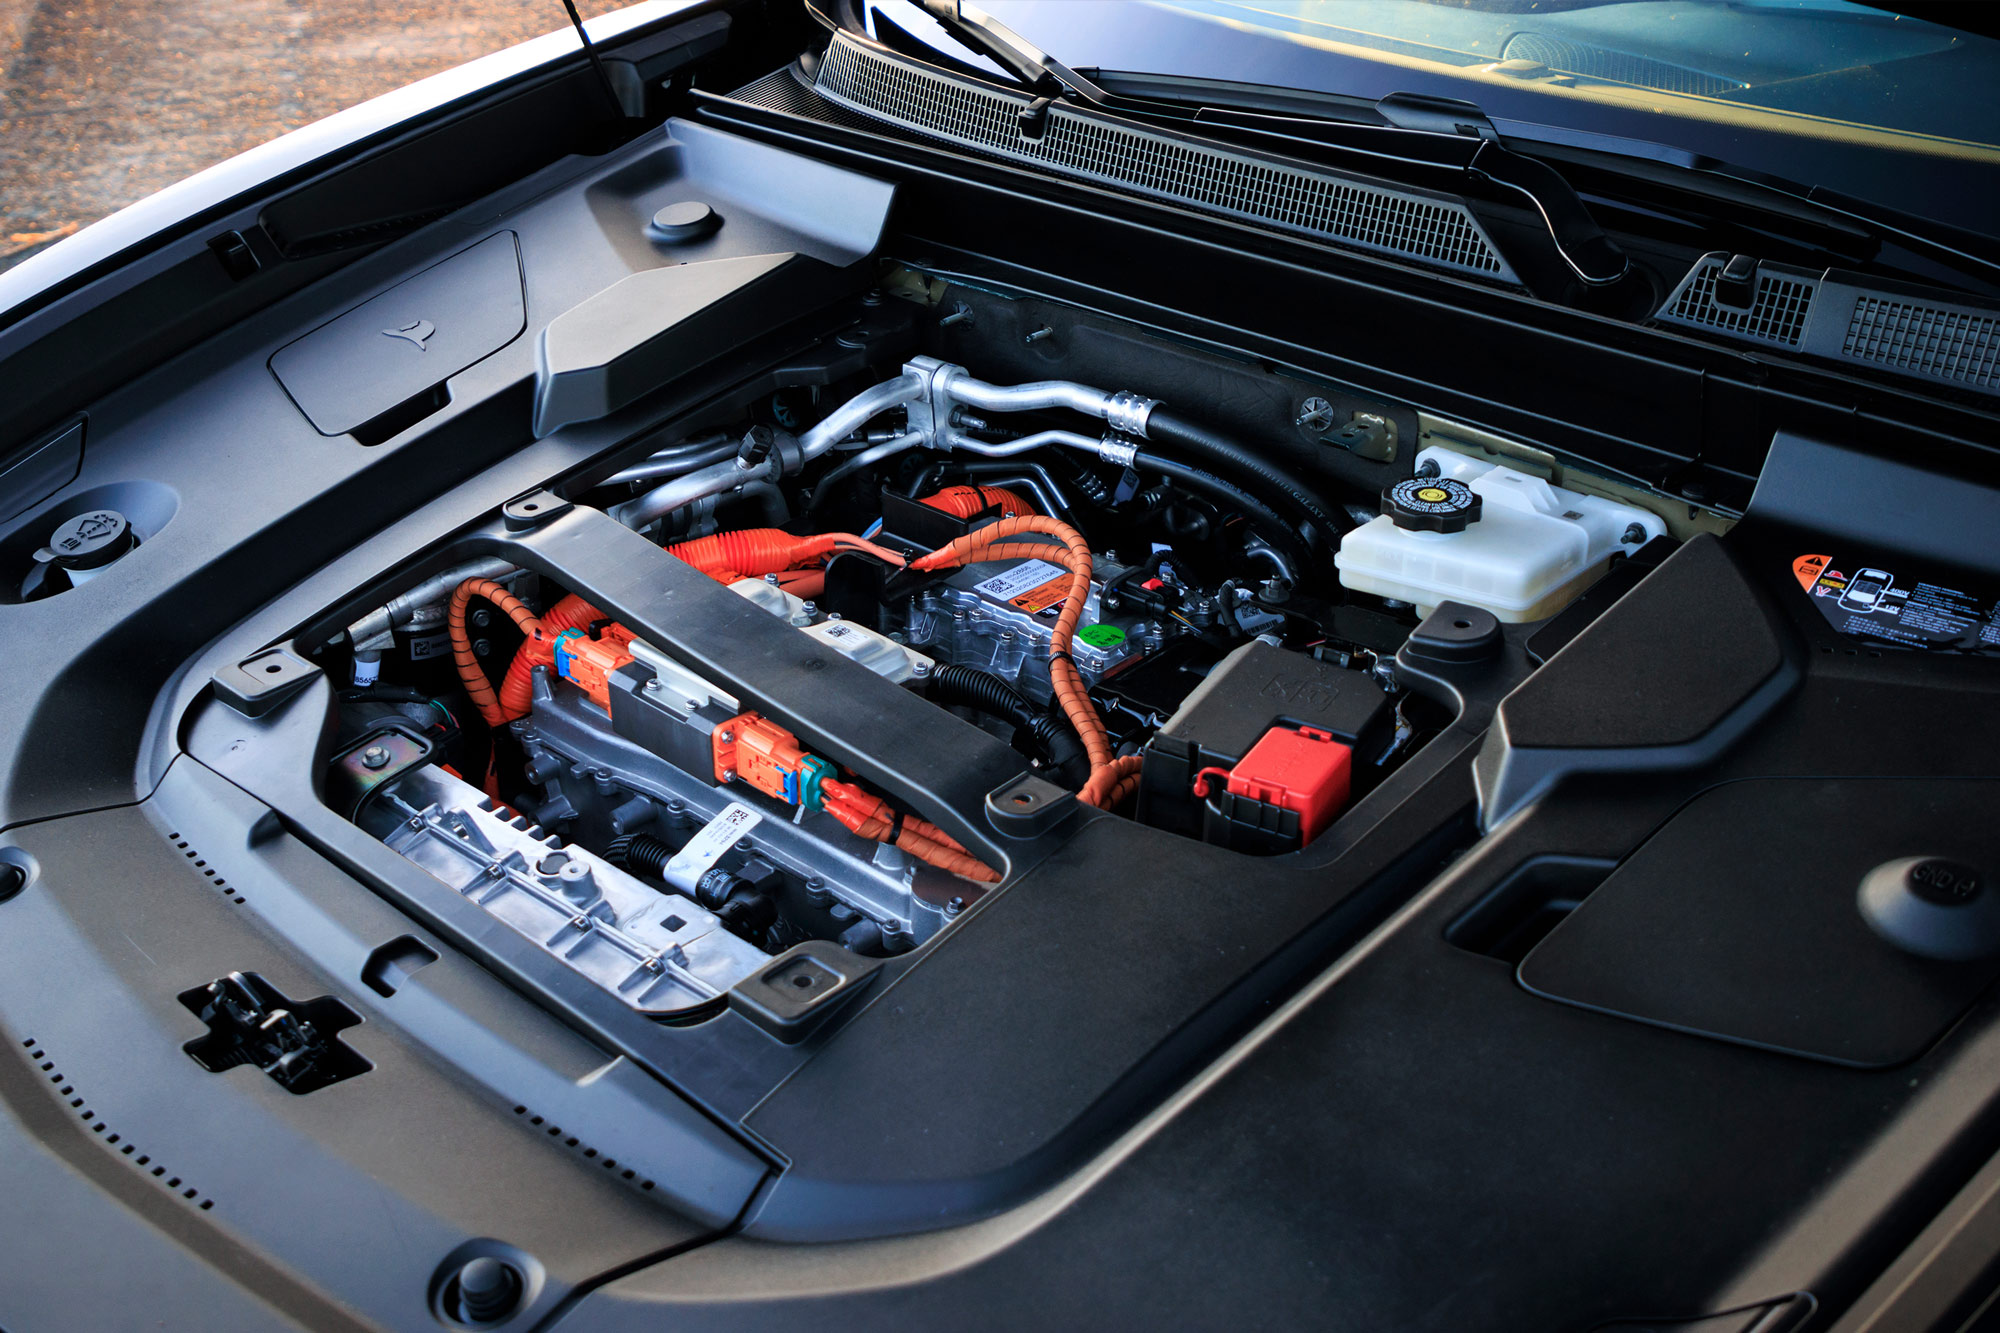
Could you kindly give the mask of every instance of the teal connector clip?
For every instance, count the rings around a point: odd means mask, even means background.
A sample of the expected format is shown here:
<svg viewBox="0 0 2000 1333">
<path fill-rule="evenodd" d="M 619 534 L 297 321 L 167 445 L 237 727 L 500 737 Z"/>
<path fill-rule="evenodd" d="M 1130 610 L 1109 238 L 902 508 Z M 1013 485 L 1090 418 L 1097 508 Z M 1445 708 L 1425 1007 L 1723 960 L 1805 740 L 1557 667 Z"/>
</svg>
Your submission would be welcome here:
<svg viewBox="0 0 2000 1333">
<path fill-rule="evenodd" d="M 823 805 L 822 782 L 835 774 L 831 764 L 817 756 L 806 755 L 795 778 L 797 785 L 797 803 L 808 810 L 819 810 Z"/>
</svg>

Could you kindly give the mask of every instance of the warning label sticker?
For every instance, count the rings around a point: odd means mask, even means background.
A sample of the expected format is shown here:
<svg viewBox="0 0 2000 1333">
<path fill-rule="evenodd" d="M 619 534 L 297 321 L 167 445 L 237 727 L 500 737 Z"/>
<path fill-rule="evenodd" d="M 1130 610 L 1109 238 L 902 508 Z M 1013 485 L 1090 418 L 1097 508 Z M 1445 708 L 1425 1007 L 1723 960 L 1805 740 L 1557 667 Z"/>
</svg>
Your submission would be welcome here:
<svg viewBox="0 0 2000 1333">
<path fill-rule="evenodd" d="M 1908 572 L 1849 562 L 1833 555 L 1807 554 L 1793 560 L 1793 575 L 1831 625 L 1839 632 L 1906 646 L 1974 651 L 2000 648 L 2000 599 L 1917 579 Z"/>
<path fill-rule="evenodd" d="M 1061 602 L 1067 593 L 1071 576 L 1065 568 L 1038 559 L 1026 559 L 1003 572 L 975 585 L 975 591 L 993 600 L 1007 603 L 1031 615 Z"/>
</svg>

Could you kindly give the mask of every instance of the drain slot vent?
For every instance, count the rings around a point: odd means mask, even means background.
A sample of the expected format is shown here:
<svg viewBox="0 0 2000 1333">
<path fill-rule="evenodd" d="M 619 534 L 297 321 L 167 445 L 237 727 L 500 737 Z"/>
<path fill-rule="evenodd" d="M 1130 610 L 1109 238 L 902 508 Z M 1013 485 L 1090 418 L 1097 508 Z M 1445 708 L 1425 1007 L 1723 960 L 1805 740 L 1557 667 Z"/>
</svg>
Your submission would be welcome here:
<svg viewBox="0 0 2000 1333">
<path fill-rule="evenodd" d="M 75 1083 L 59 1068 L 51 1055 L 36 1039 L 28 1038 L 22 1043 L 38 1070 L 50 1083 L 55 1092 L 106 1145 L 136 1168 L 185 1201 L 204 1211 L 212 1209 L 215 1201 L 155 1160 L 110 1126 L 90 1105 Z"/>
</svg>

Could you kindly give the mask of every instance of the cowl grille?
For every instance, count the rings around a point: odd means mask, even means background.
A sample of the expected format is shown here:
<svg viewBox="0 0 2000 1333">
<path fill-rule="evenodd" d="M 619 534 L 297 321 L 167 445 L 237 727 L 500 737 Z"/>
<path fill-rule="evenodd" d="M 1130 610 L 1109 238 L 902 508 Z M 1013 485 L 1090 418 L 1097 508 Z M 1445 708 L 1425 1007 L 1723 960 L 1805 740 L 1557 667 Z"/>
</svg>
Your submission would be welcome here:
<svg viewBox="0 0 2000 1333">
<path fill-rule="evenodd" d="M 1714 330 L 1742 338 L 1795 351 L 1801 346 L 1818 279 L 1807 272 L 1770 264 L 1759 266 L 1755 296 L 1749 310 L 1737 310 L 1715 301 L 1715 282 L 1727 259 L 1720 254 L 1702 257 L 1668 299 L 1657 317 L 1665 320 Z"/>
<path fill-rule="evenodd" d="M 1685 325 L 1826 360 L 1866 366 L 1991 394 L 2000 391 L 2000 308 L 1951 300 L 1952 293 L 1835 270 L 1820 272 L 1769 262 L 1758 264 L 1754 301 L 1749 310 L 1736 310 L 1715 301 L 1715 283 L 1729 256 L 1720 252 L 1703 256 L 1669 295 L 1655 317 L 1662 322 Z"/>
<path fill-rule="evenodd" d="M 1842 339 L 1842 354 L 1850 358 L 1982 388 L 2000 387 L 2000 320 L 1973 312 L 1867 295 L 1858 297 Z"/>
<path fill-rule="evenodd" d="M 1019 132 L 1019 111 L 1030 102 L 1028 95 L 946 73 L 873 49 L 844 33 L 836 34 L 817 70 L 816 92 L 836 104 L 965 147 L 1107 186 L 1450 270 L 1518 285 L 1518 278 L 1468 208 L 1457 200 L 1228 149 L 1062 104 L 1049 106 L 1043 137 L 1031 140 Z"/>
</svg>

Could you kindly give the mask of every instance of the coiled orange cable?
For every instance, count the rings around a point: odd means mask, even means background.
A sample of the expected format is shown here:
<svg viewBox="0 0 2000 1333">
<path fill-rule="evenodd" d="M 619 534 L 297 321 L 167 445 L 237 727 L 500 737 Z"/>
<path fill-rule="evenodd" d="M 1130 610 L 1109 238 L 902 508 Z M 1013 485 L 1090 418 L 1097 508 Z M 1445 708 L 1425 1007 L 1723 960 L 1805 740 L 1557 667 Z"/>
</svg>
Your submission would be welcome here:
<svg viewBox="0 0 2000 1333">
<path fill-rule="evenodd" d="M 946 487 L 923 499 L 921 503 L 961 519 L 970 519 L 996 505 L 1001 508 L 1003 517 L 1039 514 L 1036 506 L 1015 492 L 1004 488 L 979 485 L 955 485 Z"/>
<path fill-rule="evenodd" d="M 543 622 L 501 584 L 491 579 L 473 578 L 462 582 L 453 592 L 447 608 L 447 629 L 453 652 L 454 664 L 472 702 L 488 726 L 496 729 L 528 711 L 524 702 L 518 712 L 510 712 L 492 686 L 472 649 L 466 623 L 467 606 L 474 597 L 482 598 L 510 617 L 531 645 L 540 642 L 543 634 Z"/>
<path fill-rule="evenodd" d="M 1139 762 L 1137 756 L 1115 758 L 1109 735 L 1068 652 L 1089 595 L 1092 572 L 1091 554 L 1081 534 L 1052 517 L 1024 516 L 997 521 L 911 562 L 912 570 L 925 571 L 954 568 L 986 560 L 1029 557 L 1047 559 L 1052 557 L 1070 571 L 1071 580 L 1050 641 L 1050 675 L 1055 698 L 1083 743 L 1092 770 L 1078 797 L 1084 803 L 1110 809 L 1137 787 Z M 1052 537 L 1061 545 L 1053 550 L 1047 543 L 1009 541 L 1026 532 Z"/>
</svg>

